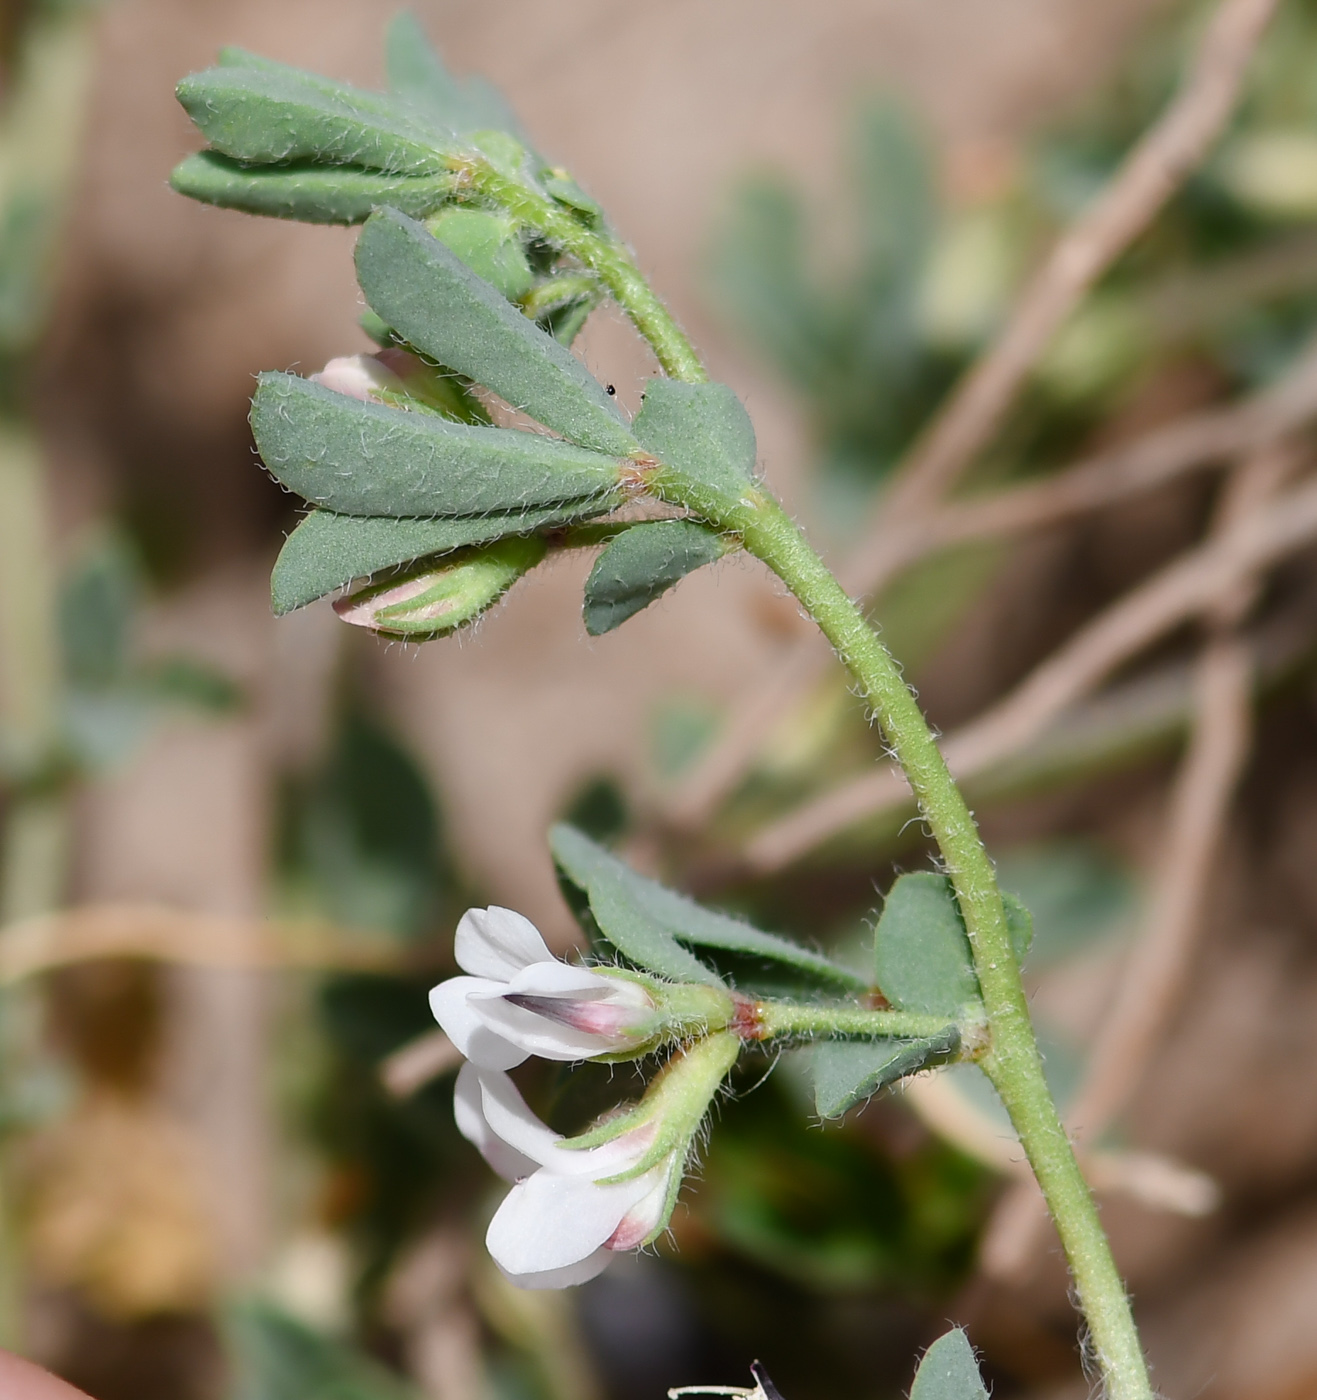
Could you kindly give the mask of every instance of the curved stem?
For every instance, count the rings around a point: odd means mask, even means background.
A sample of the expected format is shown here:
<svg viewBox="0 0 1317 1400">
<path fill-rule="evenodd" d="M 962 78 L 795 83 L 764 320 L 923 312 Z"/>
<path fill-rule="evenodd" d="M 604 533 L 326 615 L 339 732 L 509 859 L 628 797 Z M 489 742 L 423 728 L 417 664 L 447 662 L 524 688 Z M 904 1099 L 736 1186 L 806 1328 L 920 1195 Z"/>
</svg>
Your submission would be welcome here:
<svg viewBox="0 0 1317 1400">
<path fill-rule="evenodd" d="M 654 485 L 668 500 L 679 500 L 723 530 L 737 533 L 743 545 L 779 576 L 818 625 L 861 686 L 889 746 L 904 771 L 940 849 L 966 925 L 988 1022 L 986 1048 L 977 1056 L 1008 1111 L 1059 1231 L 1110 1400 L 1149 1400 L 1152 1391 L 1128 1299 L 1090 1194 L 1043 1076 L 1042 1066 L 993 868 L 971 814 L 898 667 L 859 610 L 775 499 L 759 488 L 751 488 L 735 503 L 666 467 Z"/>
<path fill-rule="evenodd" d="M 461 173 L 470 188 L 503 208 L 526 225 L 539 230 L 552 243 L 572 255 L 602 282 L 653 350 L 663 370 L 670 377 L 690 382 L 705 382 L 709 376 L 690 341 L 635 264 L 626 248 L 613 238 L 592 229 L 524 181 L 505 173 L 488 160 L 470 157 L 463 164 Z"/>
<path fill-rule="evenodd" d="M 658 497 L 684 507 L 742 543 L 780 577 L 823 632 L 861 687 L 936 839 L 965 922 L 987 1019 L 987 1036 L 976 1057 L 1004 1103 L 1051 1212 L 1067 1256 L 1110 1400 L 1151 1400 L 1152 1390 L 1130 1305 L 1096 1209 L 1046 1083 L 995 873 L 973 818 L 898 667 L 860 611 L 771 494 L 749 483 L 737 500 L 667 465 L 657 463 L 647 483 Z M 675 378 L 701 383 L 709 377 L 689 341 L 619 243 L 591 229 L 523 181 L 475 157 L 462 171 L 470 187 L 534 227 L 596 274 L 653 349 L 665 372 Z M 782 1011 L 783 1034 L 809 1033 L 822 1027 L 797 1025 Z M 900 1034 L 878 1028 L 879 1013 L 863 1012 L 873 1023 L 857 1034 Z"/>
</svg>

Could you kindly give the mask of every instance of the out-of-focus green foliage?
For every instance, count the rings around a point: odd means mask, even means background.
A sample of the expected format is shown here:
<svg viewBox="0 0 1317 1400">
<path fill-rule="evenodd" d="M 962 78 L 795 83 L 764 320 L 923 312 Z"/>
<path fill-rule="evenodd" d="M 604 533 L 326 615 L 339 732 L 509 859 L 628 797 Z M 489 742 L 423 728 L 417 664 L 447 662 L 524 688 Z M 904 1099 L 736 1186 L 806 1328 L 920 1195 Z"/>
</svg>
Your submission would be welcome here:
<svg viewBox="0 0 1317 1400">
<path fill-rule="evenodd" d="M 713 298 L 749 343 L 795 390 L 815 433 L 821 470 L 835 478 L 845 500 L 890 469 L 965 360 L 966 347 L 938 345 L 924 321 L 920 290 L 939 228 L 939 207 L 928 150 L 908 117 L 890 102 L 872 102 L 861 108 L 854 126 L 846 170 L 850 239 L 839 249 L 833 220 L 825 235 L 819 210 L 783 178 L 764 173 L 740 186 L 713 249 L 711 266 Z"/>
<path fill-rule="evenodd" d="M 227 1320 L 229 1351 L 233 1373 L 228 1400 L 419 1400 L 419 1393 L 394 1373 L 345 1344 L 327 1338 L 266 1302 L 250 1301 L 231 1307 Z"/>
<path fill-rule="evenodd" d="M 989 1180 L 983 1170 L 949 1149 L 931 1142 L 904 1159 L 888 1155 L 879 1141 L 867 1139 L 862 1118 L 822 1131 L 806 1122 L 775 1076 L 766 1086 L 728 1106 L 718 1124 L 691 1207 L 700 1226 L 741 1255 L 798 1284 L 837 1292 L 886 1286 L 913 1293 L 934 1292 L 954 1284 L 971 1261 L 977 1221 Z"/>
<path fill-rule="evenodd" d="M 320 912 L 338 922 L 412 941 L 433 930 L 439 917 L 453 913 L 447 899 L 449 882 L 443 861 L 438 810 L 427 781 L 413 757 L 392 736 L 359 713 L 350 711 L 343 719 L 328 758 L 315 772 L 292 783 L 285 811 L 285 869 L 295 891 Z"/>
</svg>

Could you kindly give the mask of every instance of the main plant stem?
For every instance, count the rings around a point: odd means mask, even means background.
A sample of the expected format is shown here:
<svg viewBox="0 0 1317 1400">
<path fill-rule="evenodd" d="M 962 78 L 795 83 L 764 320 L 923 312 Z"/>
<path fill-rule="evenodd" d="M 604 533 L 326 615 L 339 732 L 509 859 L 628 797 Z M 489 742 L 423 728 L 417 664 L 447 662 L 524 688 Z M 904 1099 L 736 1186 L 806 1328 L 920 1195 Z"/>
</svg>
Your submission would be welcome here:
<svg viewBox="0 0 1317 1400">
<path fill-rule="evenodd" d="M 865 692 L 885 739 L 902 768 L 938 844 L 965 920 L 988 1021 L 988 1043 L 978 1061 L 996 1088 L 1012 1120 L 1060 1234 L 1110 1400 L 1149 1400 L 1151 1387 L 1131 1309 L 1093 1200 L 1046 1084 L 995 873 L 972 816 L 897 665 L 860 612 L 775 499 L 756 489 L 739 504 L 735 520 L 719 522 L 737 529 L 747 550 L 762 560 L 783 580 L 826 636 Z"/>
<path fill-rule="evenodd" d="M 970 812 L 897 665 L 856 606 L 772 495 L 752 485 L 736 500 L 663 465 L 648 483 L 656 493 L 735 537 L 783 580 L 831 643 L 861 687 L 935 837 L 965 920 L 988 1023 L 984 1046 L 976 1056 L 1007 1109 L 1061 1236 L 1109 1400 L 1151 1400 L 1152 1392 L 1132 1311 L 1091 1196 L 1046 1083 L 995 873 Z M 600 279 L 654 351 L 663 370 L 673 378 L 701 383 L 708 375 L 690 343 L 621 244 L 609 234 L 585 224 L 523 180 L 480 158 L 468 162 L 463 174 L 474 191 L 538 229 Z"/>
</svg>

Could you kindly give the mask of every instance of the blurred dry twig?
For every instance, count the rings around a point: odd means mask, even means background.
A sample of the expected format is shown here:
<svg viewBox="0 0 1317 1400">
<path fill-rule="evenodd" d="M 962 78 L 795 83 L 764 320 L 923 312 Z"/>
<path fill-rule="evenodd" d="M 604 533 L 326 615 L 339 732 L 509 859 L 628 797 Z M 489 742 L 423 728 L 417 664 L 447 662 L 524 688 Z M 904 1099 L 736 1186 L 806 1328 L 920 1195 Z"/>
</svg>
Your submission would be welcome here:
<svg viewBox="0 0 1317 1400">
<path fill-rule="evenodd" d="M 1251 657 L 1237 630 L 1260 590 L 1257 577 L 1243 577 L 1222 591 L 1206 617 L 1210 633 L 1196 670 L 1196 718 L 1187 751 L 1168 801 L 1167 836 L 1143 934 L 1127 956 L 1120 983 L 1088 1060 L 1085 1077 L 1065 1117 L 1070 1128 L 1095 1143 L 1114 1122 L 1137 1087 L 1176 1004 L 1202 925 L 1211 869 L 1220 847 L 1230 803 L 1248 755 L 1252 685 Z M 991 1277 L 1016 1278 L 1027 1268 L 1047 1221 L 1040 1194 L 1021 1181 L 999 1202 L 983 1238 L 981 1265 Z M 1279 444 L 1246 460 L 1230 480 L 1216 520 L 1215 533 L 1223 535 L 1276 492 L 1302 459 L 1291 445 Z"/>
<path fill-rule="evenodd" d="M 389 1055 L 381 1062 L 379 1072 L 381 1082 L 390 1094 L 399 1098 L 408 1097 L 433 1079 L 459 1066 L 463 1059 L 462 1053 L 441 1029 L 421 1034 Z"/>
<path fill-rule="evenodd" d="M 873 595 L 909 562 L 904 541 L 908 533 L 950 489 L 988 440 L 1055 333 L 1105 271 L 1147 227 L 1214 142 L 1235 106 L 1248 64 L 1277 0 L 1223 0 L 1206 32 L 1188 76 L 1165 112 L 1128 154 L 1111 181 L 1058 242 L 1017 302 L 1015 312 L 996 340 L 962 380 L 885 492 L 865 542 L 848 559 L 839 574 L 848 590 L 857 595 Z M 715 744 L 669 798 L 664 815 L 678 827 L 694 827 L 707 820 L 718 803 L 729 794 L 782 713 L 824 672 L 832 656 L 810 635 L 799 640 L 748 693 Z"/>
<path fill-rule="evenodd" d="M 334 968 L 360 970 L 389 970 L 399 966 L 399 956 L 386 937 L 310 921 L 244 919 L 155 905 L 108 903 L 82 906 L 13 923 L 0 930 L 0 985 L 8 985 L 54 968 L 98 958 L 137 957 L 216 968 Z"/>
<path fill-rule="evenodd" d="M 1111 672 L 1168 631 L 1210 607 L 1224 591 L 1317 539 L 1317 485 L 1309 484 L 1291 491 L 1267 508 L 1255 511 L 1217 538 L 1178 558 L 1083 627 L 995 706 L 941 743 L 942 750 L 957 781 L 969 778 L 1021 751 L 1069 706 L 1096 687 Z M 752 868 L 763 873 L 781 868 L 853 823 L 904 800 L 909 793 L 903 778 L 888 764 L 828 792 L 764 829 L 749 843 L 745 855 Z"/>
</svg>

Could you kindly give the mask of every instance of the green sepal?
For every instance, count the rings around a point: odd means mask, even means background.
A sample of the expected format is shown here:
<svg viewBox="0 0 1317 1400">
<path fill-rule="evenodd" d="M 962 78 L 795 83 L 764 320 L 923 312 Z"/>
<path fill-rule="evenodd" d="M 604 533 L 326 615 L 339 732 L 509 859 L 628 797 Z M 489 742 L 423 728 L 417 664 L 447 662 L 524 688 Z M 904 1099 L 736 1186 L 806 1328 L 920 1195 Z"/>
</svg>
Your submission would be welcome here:
<svg viewBox="0 0 1317 1400">
<path fill-rule="evenodd" d="M 427 519 L 349 516 L 319 509 L 306 516 L 286 539 L 271 573 L 272 611 L 279 617 L 318 600 L 354 581 L 431 556 L 441 555 L 456 549 L 568 523 L 583 514 L 580 502 L 521 513 Z"/>
<path fill-rule="evenodd" d="M 592 198 L 565 172 L 550 170 L 541 172 L 540 185 L 556 202 L 570 208 L 584 226 L 598 230 L 604 226 L 605 218 L 603 207 Z"/>
<path fill-rule="evenodd" d="M 267 61 L 259 65 L 221 66 L 183 78 L 176 90 L 178 99 L 209 143 L 219 151 L 238 160 L 260 164 L 310 160 L 361 167 L 393 174 L 432 176 L 445 174 L 463 153 L 446 134 L 424 121 L 409 105 Z"/>
<path fill-rule="evenodd" d="M 362 401 L 290 374 L 263 372 L 252 402 L 251 425 L 262 460 L 279 481 L 312 503 L 346 515 L 404 517 L 457 516 L 517 512 L 574 502 L 600 513 L 621 502 L 620 465 L 615 459 L 536 433 L 455 423 L 435 414 Z"/>
<path fill-rule="evenodd" d="M 652 1122 L 658 1123 L 654 1141 L 635 1164 L 617 1175 L 599 1179 L 602 1185 L 631 1179 L 653 1168 L 671 1154 L 679 1177 L 688 1150 L 720 1085 L 737 1060 L 744 1045 L 734 1033 L 723 1030 L 696 1040 L 674 1053 L 648 1087 L 642 1098 L 631 1107 L 610 1115 L 590 1130 L 562 1141 L 560 1146 L 572 1150 L 589 1150 Z"/>
<path fill-rule="evenodd" d="M 495 287 L 508 300 L 517 301 L 532 288 L 534 278 L 516 221 L 504 214 L 469 208 L 453 208 L 445 211 L 427 225 L 431 233 L 462 260 L 475 274 Z M 417 212 L 396 201 L 381 201 L 410 214 Z"/>
<path fill-rule="evenodd" d="M 362 222 L 378 207 L 385 204 L 422 216 L 443 205 L 451 196 L 456 183 L 451 175 L 420 177 L 388 174 L 351 166 L 331 166 L 309 161 L 277 166 L 249 166 L 211 149 L 191 155 L 173 169 L 170 182 L 176 192 L 204 203 L 248 213 L 320 224 L 350 225 Z"/>
<path fill-rule="evenodd" d="M 910 1400 L 988 1400 L 988 1392 L 982 1378 L 973 1349 L 963 1329 L 955 1328 L 934 1342 L 923 1355 L 910 1391 Z"/>
<path fill-rule="evenodd" d="M 559 823 L 550 833 L 551 850 L 562 874 L 587 895 L 591 913 L 603 936 L 628 959 L 674 981 L 698 981 L 721 986 L 721 978 L 687 950 L 691 947 L 728 952 L 781 964 L 814 983 L 835 990 L 859 993 L 867 989 L 863 979 L 789 939 L 766 933 L 727 915 L 712 911 L 636 872 L 574 827 Z"/>
<path fill-rule="evenodd" d="M 729 386 L 717 383 L 692 384 L 658 377 L 648 383 L 642 408 L 631 428 L 645 449 L 668 465 L 734 499 L 740 497 L 753 476 L 757 451 L 753 425 L 744 407 Z"/>
<path fill-rule="evenodd" d="M 493 86 L 477 76 L 459 80 L 448 71 L 413 14 L 404 12 L 395 17 L 387 30 L 385 46 L 386 69 L 390 91 L 422 111 L 428 119 L 441 128 L 460 134 L 484 128 L 502 128 L 517 134 L 518 124 L 507 102 Z"/>
<path fill-rule="evenodd" d="M 524 316 L 497 289 L 479 277 L 418 222 L 394 210 L 384 208 L 367 221 L 356 248 L 357 280 L 371 307 L 410 344 L 425 355 L 498 393 L 505 401 L 576 444 L 616 456 L 627 456 L 639 448 L 619 408 L 571 351 Z"/>
<path fill-rule="evenodd" d="M 547 547 L 539 536 L 514 536 L 448 554 L 437 560 L 422 562 L 402 574 L 366 588 L 335 605 L 344 621 L 384 635 L 419 642 L 436 639 L 470 623 L 498 601 L 517 580 L 543 560 Z"/>
<path fill-rule="evenodd" d="M 587 633 L 596 636 L 609 632 L 653 602 L 687 574 L 722 557 L 731 544 L 720 534 L 694 521 L 672 520 L 637 524 L 615 537 L 597 558 L 585 585 L 584 620 Z"/>
<path fill-rule="evenodd" d="M 806 1058 L 813 1086 L 816 1110 L 821 1118 L 835 1118 L 900 1079 L 953 1057 L 960 1047 L 960 1035 L 956 1026 L 950 1026 L 937 1035 L 912 1039 L 890 1039 L 867 1041 L 823 1041 L 807 1047 L 801 1052 Z"/>
<path fill-rule="evenodd" d="M 891 888 L 875 931 L 874 967 L 877 984 L 893 1007 L 915 1013 L 956 1017 L 982 1001 L 969 941 L 951 882 L 946 876 L 927 871 L 902 875 Z M 1023 960 L 1032 935 L 1032 922 L 1027 910 L 1013 895 L 1003 895 L 1012 947 L 1018 960 Z"/>
</svg>

